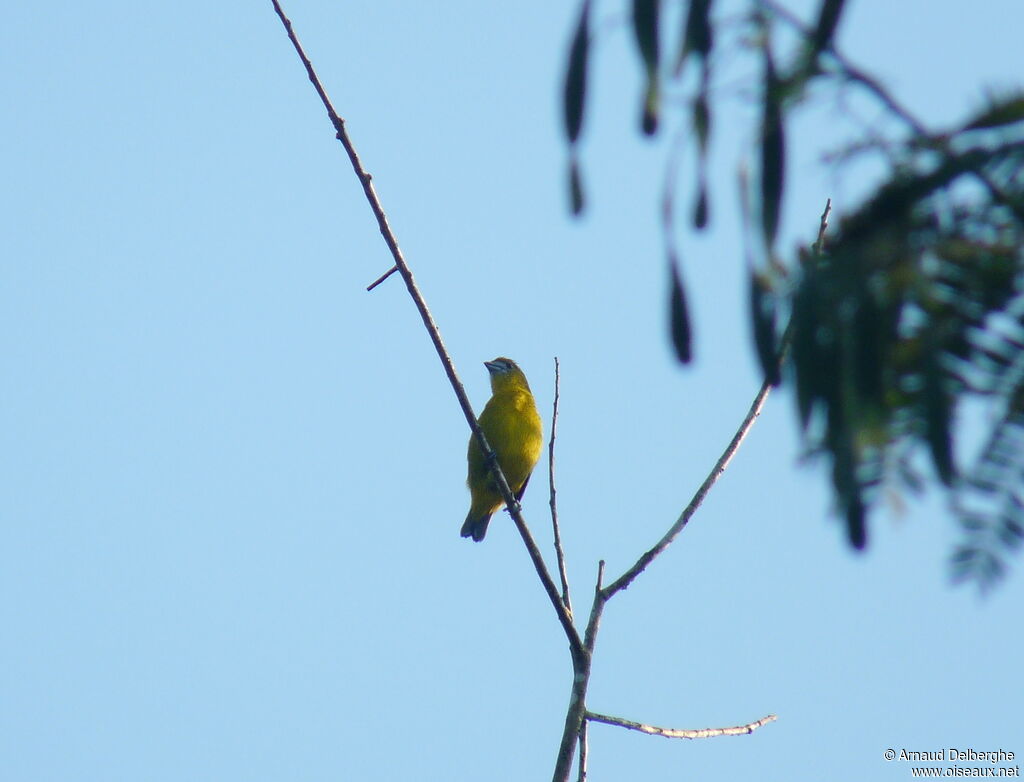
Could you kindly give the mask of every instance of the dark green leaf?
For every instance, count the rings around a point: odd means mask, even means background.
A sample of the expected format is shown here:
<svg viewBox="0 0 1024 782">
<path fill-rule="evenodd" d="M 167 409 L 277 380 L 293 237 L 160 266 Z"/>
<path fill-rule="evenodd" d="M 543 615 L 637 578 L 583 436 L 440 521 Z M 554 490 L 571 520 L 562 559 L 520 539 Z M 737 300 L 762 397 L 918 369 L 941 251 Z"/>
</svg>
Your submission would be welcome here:
<svg viewBox="0 0 1024 782">
<path fill-rule="evenodd" d="M 685 18 L 685 23 L 682 43 L 675 68 L 678 75 L 690 53 L 694 53 L 706 60 L 713 46 L 713 30 L 710 20 L 710 15 L 712 0 L 690 0 L 689 8 Z"/>
<path fill-rule="evenodd" d="M 852 332 L 850 336 L 854 357 L 855 382 L 859 400 L 862 404 L 875 410 L 881 409 L 884 405 L 883 371 L 885 367 L 883 353 L 893 337 L 888 331 L 881 311 L 871 294 L 862 288 L 856 298 Z"/>
<path fill-rule="evenodd" d="M 866 535 L 865 508 L 859 494 L 855 493 L 848 499 L 846 509 L 846 520 L 849 544 L 855 549 L 859 551 L 866 547 Z"/>
<path fill-rule="evenodd" d="M 965 130 L 981 129 L 998 127 L 1024 120 L 1024 94 L 1017 93 L 1007 97 L 995 100 L 964 126 Z"/>
<path fill-rule="evenodd" d="M 653 135 L 657 132 L 659 112 L 659 89 L 657 75 L 648 82 L 647 90 L 645 92 L 642 113 L 641 129 L 644 134 L 649 136 Z"/>
<path fill-rule="evenodd" d="M 764 43 L 765 64 L 761 150 L 761 205 L 762 227 L 766 245 L 770 248 L 774 242 L 778 227 L 784 183 L 785 153 L 785 142 L 781 100 L 781 89 L 775 70 L 768 43 Z"/>
<path fill-rule="evenodd" d="M 657 72 L 659 60 L 659 0 L 632 0 L 632 19 L 635 38 L 649 78 L 651 74 Z"/>
<path fill-rule="evenodd" d="M 586 91 L 588 53 L 589 49 L 589 22 L 590 0 L 583 0 L 579 18 L 570 49 L 564 88 L 564 118 L 566 135 L 570 143 L 575 143 L 579 137 L 582 128 Z"/>
<path fill-rule="evenodd" d="M 825 357 L 819 347 L 817 336 L 819 326 L 817 319 L 816 305 L 819 294 L 814 270 L 807 267 L 793 300 L 792 325 L 793 329 L 792 344 L 792 358 L 795 371 L 797 399 L 799 418 L 802 428 L 806 430 L 816 403 L 820 397 L 820 388 L 824 385 L 822 375 L 829 373 L 834 369 L 826 363 Z"/>
<path fill-rule="evenodd" d="M 947 486 L 952 486 L 956 475 L 952 452 L 951 421 L 952 409 L 939 357 L 933 351 L 925 355 L 924 384 L 924 410 L 927 440 L 936 470 L 943 483 Z"/>
<path fill-rule="evenodd" d="M 670 258 L 671 285 L 670 298 L 670 330 L 672 343 L 677 357 L 681 363 L 686 364 L 692 360 L 691 345 L 691 333 L 687 302 L 676 258 Z"/>
<path fill-rule="evenodd" d="M 995 493 L 1000 490 L 1000 485 L 996 478 L 980 474 L 974 474 L 968 480 L 968 485 L 971 489 L 985 493 Z"/>
<path fill-rule="evenodd" d="M 832 451 L 833 484 L 846 521 L 848 539 L 852 547 L 858 550 L 864 549 L 866 545 L 866 526 L 865 521 L 866 511 L 863 501 L 861 484 L 858 478 L 858 462 L 850 433 L 835 415 L 837 406 L 833 404 L 828 410 L 832 419 L 829 423 L 829 446 Z"/>
<path fill-rule="evenodd" d="M 1004 518 L 998 532 L 1000 542 L 1008 549 L 1014 549 L 1019 548 L 1024 539 L 1024 529 L 1019 522 L 1010 518 Z"/>
<path fill-rule="evenodd" d="M 976 548 L 970 546 L 962 545 L 957 547 L 950 559 L 951 570 L 951 574 L 954 581 L 963 581 L 970 577 L 975 570 L 977 564 L 979 552 Z"/>
<path fill-rule="evenodd" d="M 781 379 L 776 328 L 776 318 L 775 297 L 766 278 L 751 268 L 748 276 L 752 325 L 756 352 L 764 378 L 773 386 L 779 386 Z"/>
<path fill-rule="evenodd" d="M 640 54 L 645 67 L 646 85 L 644 93 L 641 126 L 645 135 L 652 135 L 657 131 L 660 94 L 658 73 L 660 55 L 659 48 L 659 20 L 660 0 L 632 0 L 632 19 L 634 32 Z"/>
<path fill-rule="evenodd" d="M 702 155 L 706 152 L 710 130 L 711 120 L 708 98 L 706 91 L 702 90 L 697 97 L 693 105 L 693 118 L 692 118 L 694 130 L 697 137 L 698 147 Z"/>
<path fill-rule="evenodd" d="M 966 530 L 970 532 L 979 532 L 986 529 L 990 526 L 989 522 L 987 518 L 976 513 L 963 512 L 959 519 L 960 525 Z"/>
<path fill-rule="evenodd" d="M 962 564 L 972 561 L 977 555 L 977 550 L 969 546 L 959 545 L 955 550 L 951 558 L 954 564 Z"/>
<path fill-rule="evenodd" d="M 960 545 L 951 558 L 951 575 L 954 581 L 961 582 L 969 579 L 975 581 L 982 590 L 990 588 L 1004 575 L 1004 566 L 995 553 L 975 545 Z"/>
<path fill-rule="evenodd" d="M 697 140 L 698 169 L 697 198 L 693 218 L 694 227 L 702 231 L 708 224 L 708 199 L 706 179 L 708 141 L 710 132 L 711 118 L 706 83 L 701 89 L 693 104 L 693 112 L 692 121 Z"/>
<path fill-rule="evenodd" d="M 585 196 L 578 164 L 577 160 L 574 156 L 570 163 L 569 181 L 570 187 L 570 195 L 571 211 L 574 216 L 579 216 L 583 211 L 585 204 Z"/>
<path fill-rule="evenodd" d="M 693 221 L 694 227 L 699 230 L 703 230 L 707 226 L 708 220 L 708 198 L 706 185 L 702 177 L 698 185 L 698 194 L 694 210 Z"/>
</svg>

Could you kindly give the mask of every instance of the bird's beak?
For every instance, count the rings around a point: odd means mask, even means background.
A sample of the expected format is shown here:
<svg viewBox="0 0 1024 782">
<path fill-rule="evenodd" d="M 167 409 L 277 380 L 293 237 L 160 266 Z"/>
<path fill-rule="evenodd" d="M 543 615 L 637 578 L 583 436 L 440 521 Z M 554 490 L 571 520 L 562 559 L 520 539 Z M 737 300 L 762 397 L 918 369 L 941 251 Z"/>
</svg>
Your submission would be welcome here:
<svg viewBox="0 0 1024 782">
<path fill-rule="evenodd" d="M 495 362 L 491 361 L 487 361 L 483 363 L 490 373 L 496 372 L 500 371 L 500 366 Z"/>
</svg>

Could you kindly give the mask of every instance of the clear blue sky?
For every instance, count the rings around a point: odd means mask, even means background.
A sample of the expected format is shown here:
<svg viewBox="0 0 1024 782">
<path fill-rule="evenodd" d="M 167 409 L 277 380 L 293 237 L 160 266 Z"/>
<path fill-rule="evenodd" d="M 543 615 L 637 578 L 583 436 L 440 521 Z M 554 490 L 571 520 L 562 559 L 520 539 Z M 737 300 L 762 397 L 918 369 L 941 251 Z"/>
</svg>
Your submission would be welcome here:
<svg viewBox="0 0 1024 782">
<path fill-rule="evenodd" d="M 481 546 L 461 539 L 467 427 L 411 303 L 397 278 L 367 294 L 363 290 L 391 264 L 356 179 L 269 3 L 11 3 L 0 36 L 3 170 L 0 281 L 0 629 L 0 778 L 19 782 L 237 780 L 548 779 L 571 686 L 566 643 L 511 524 L 502 516 Z M 697 364 L 685 372 L 671 362 L 664 325 L 666 279 L 656 205 L 667 144 L 637 138 L 638 68 L 619 5 L 598 3 L 604 25 L 583 152 L 591 209 L 579 223 L 567 218 L 558 93 L 575 4 L 292 0 L 285 6 L 359 148 L 478 411 L 489 394 L 483 360 L 509 354 L 525 367 L 546 417 L 552 400 L 552 356 L 563 362 L 558 460 L 560 511 L 577 606 L 585 605 L 600 557 L 615 576 L 668 527 L 726 444 L 756 390 L 738 242 L 736 172 L 750 147 L 750 67 L 737 62 L 731 113 L 720 115 L 714 146 L 712 231 L 682 241 L 695 319 Z M 677 544 L 606 610 L 588 703 L 594 710 L 678 728 L 738 725 L 775 712 L 780 720 L 750 736 L 683 743 L 593 726 L 590 779 L 908 780 L 908 764 L 884 762 L 885 749 L 1024 749 L 1019 726 L 1022 566 L 987 601 L 947 584 L 946 559 L 959 536 L 939 497 L 875 513 L 866 555 L 846 551 L 820 466 L 799 466 L 793 405 L 786 388 L 769 405 L 742 451 Z M 1020 2 L 853 3 L 839 35 L 844 47 L 930 122 L 952 121 L 980 103 L 983 86 L 1009 86 L 1020 77 Z M 872 181 L 868 169 L 836 176 L 816 160 L 844 136 L 835 101 L 794 126 L 783 246 L 810 241 L 826 196 L 840 214 L 854 207 Z M 526 493 L 524 513 L 547 551 L 550 537 L 544 472 Z"/>
</svg>

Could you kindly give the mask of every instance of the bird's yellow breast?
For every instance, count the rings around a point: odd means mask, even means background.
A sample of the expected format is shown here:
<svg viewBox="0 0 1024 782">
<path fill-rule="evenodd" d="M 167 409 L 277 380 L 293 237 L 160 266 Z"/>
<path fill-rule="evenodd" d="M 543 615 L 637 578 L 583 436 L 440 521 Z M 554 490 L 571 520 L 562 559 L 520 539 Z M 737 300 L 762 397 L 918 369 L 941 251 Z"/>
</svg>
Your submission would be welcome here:
<svg viewBox="0 0 1024 782">
<path fill-rule="evenodd" d="M 530 391 L 518 388 L 497 391 L 488 402 L 480 416 L 479 421 L 488 442 L 494 450 L 505 477 L 514 493 L 521 487 L 538 461 L 543 446 L 542 423 Z M 470 475 L 476 474 L 475 465 L 483 475 L 487 472 L 479 446 L 474 437 L 470 442 L 469 456 L 471 466 Z"/>
</svg>

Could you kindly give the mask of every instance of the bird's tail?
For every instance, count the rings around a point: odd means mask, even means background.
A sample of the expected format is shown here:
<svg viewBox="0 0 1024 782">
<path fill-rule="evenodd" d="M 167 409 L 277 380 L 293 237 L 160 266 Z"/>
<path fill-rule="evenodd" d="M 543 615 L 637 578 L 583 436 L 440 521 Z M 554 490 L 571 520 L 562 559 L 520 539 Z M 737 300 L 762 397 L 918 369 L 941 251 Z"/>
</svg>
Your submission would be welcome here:
<svg viewBox="0 0 1024 782">
<path fill-rule="evenodd" d="M 489 513 L 481 517 L 474 517 L 472 510 L 467 516 L 461 530 L 461 537 L 471 537 L 475 542 L 479 542 L 484 539 L 490 519 L 492 514 Z"/>
</svg>

